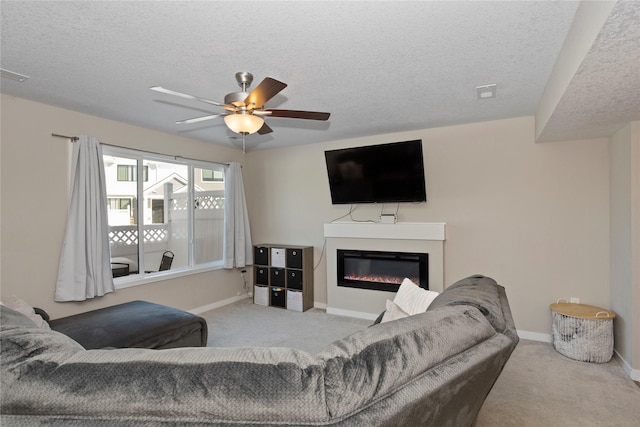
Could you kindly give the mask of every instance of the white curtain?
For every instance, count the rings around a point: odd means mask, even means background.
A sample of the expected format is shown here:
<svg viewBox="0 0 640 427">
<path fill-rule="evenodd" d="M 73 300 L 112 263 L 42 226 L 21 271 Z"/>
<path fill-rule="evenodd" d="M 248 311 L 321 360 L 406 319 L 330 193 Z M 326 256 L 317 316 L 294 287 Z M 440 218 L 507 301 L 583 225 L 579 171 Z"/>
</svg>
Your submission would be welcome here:
<svg viewBox="0 0 640 427">
<path fill-rule="evenodd" d="M 224 267 L 229 269 L 236 267 L 244 267 L 253 263 L 253 255 L 249 222 L 244 191 L 241 167 L 238 163 L 231 163 L 226 167 L 225 176 L 225 223 L 224 246 Z"/>
<path fill-rule="evenodd" d="M 99 296 L 115 291 L 110 263 L 106 185 L 102 151 L 99 140 L 93 137 L 81 136 L 73 147 L 73 159 L 72 168 L 73 178 L 71 199 L 63 245 L 60 258 L 55 296 L 55 301 L 81 301 Z"/>
</svg>

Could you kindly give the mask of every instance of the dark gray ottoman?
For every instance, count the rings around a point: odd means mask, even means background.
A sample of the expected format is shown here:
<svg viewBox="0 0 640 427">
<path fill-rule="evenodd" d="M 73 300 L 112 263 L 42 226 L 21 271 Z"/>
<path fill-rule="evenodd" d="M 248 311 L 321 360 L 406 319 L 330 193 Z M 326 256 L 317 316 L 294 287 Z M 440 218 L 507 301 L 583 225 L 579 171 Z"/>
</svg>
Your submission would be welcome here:
<svg viewBox="0 0 640 427">
<path fill-rule="evenodd" d="M 184 347 L 205 347 L 207 343 L 207 337 L 208 331 L 206 321 L 202 317 L 171 307 L 144 301 L 130 302 L 53 320 L 46 319 L 53 330 L 60 332 L 70 337 L 87 349 L 114 348 L 138 348 L 161 349 Z"/>
</svg>

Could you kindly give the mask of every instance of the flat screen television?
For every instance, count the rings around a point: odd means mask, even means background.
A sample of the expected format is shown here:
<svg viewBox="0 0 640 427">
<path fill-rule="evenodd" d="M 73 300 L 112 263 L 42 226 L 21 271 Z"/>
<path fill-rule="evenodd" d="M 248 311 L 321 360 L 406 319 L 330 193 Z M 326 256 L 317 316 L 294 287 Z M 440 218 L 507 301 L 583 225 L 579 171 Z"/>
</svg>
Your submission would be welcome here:
<svg viewBox="0 0 640 427">
<path fill-rule="evenodd" d="M 393 202 L 426 202 L 426 189 L 422 145 L 422 140 L 408 141 L 324 151 L 328 175 L 332 204 L 382 203 Z"/>
</svg>

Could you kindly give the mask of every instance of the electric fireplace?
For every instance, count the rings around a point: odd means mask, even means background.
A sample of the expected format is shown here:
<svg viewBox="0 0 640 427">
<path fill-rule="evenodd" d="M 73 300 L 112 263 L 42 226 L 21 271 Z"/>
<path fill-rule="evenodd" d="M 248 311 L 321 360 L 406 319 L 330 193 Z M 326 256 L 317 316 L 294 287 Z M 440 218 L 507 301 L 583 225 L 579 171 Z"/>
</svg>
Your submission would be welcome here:
<svg viewBox="0 0 640 427">
<path fill-rule="evenodd" d="M 408 278 L 423 288 L 428 289 L 428 253 L 370 251 L 366 250 L 347 250 L 337 249 L 337 286 L 393 292 L 397 292 L 400 285 L 404 279 Z"/>
</svg>

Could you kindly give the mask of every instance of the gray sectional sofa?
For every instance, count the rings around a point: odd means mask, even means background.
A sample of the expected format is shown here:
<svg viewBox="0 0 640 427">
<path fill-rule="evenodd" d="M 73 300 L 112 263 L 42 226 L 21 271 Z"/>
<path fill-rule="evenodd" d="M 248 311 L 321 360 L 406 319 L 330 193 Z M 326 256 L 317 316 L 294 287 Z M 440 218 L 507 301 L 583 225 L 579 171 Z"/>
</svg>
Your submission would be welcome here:
<svg viewBox="0 0 640 427">
<path fill-rule="evenodd" d="M 226 426 L 247 425 L 312 426 L 470 426 L 518 341 L 504 288 L 488 277 L 472 276 L 451 286 L 438 296 L 425 313 L 375 325 L 335 342 L 316 354 L 285 348 L 208 348 L 87 350 L 67 336 L 55 331 L 39 329 L 26 317 L 5 307 L 1 308 L 1 425 L 118 426 Z"/>
</svg>

